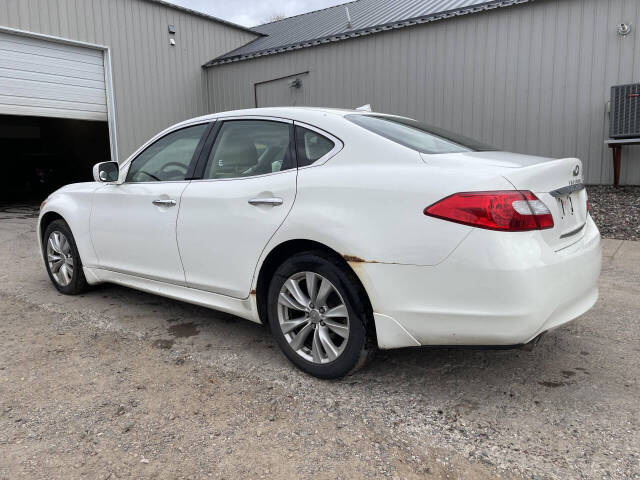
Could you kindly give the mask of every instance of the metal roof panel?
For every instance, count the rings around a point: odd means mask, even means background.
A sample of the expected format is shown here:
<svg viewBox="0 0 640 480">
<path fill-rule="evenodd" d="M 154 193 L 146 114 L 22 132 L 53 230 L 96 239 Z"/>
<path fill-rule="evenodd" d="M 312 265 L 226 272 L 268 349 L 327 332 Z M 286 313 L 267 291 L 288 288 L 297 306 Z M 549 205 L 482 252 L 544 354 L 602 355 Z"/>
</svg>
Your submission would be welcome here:
<svg viewBox="0 0 640 480">
<path fill-rule="evenodd" d="M 252 29 L 263 36 L 241 47 L 214 59 L 204 66 L 210 66 L 253 58 L 350 38 L 366 35 L 393 28 L 397 28 L 495 8 L 530 2 L 535 0 L 356 0 L 351 2 L 287 18 L 255 27 Z M 349 25 L 347 14 L 347 7 L 351 21 Z"/>
</svg>

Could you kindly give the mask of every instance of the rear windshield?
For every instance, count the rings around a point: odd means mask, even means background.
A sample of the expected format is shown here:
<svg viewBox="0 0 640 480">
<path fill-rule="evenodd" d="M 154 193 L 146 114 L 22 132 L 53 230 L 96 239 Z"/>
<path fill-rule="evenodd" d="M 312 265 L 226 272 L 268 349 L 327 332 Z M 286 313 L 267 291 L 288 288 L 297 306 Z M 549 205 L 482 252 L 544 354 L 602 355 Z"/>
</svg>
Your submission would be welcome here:
<svg viewBox="0 0 640 480">
<path fill-rule="evenodd" d="M 433 154 L 455 153 L 481 151 L 495 151 L 496 149 L 473 140 L 438 128 L 429 126 L 411 119 L 377 115 L 354 114 L 345 116 L 346 119 L 376 134 L 422 153 Z"/>
</svg>

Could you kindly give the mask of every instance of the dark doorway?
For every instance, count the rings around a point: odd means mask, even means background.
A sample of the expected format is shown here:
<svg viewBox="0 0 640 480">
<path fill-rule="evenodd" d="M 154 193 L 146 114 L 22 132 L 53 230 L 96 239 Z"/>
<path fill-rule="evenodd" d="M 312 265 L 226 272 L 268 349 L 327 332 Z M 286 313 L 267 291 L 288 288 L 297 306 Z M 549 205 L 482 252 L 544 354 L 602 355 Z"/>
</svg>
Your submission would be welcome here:
<svg viewBox="0 0 640 480">
<path fill-rule="evenodd" d="M 96 163 L 110 160 L 110 148 L 108 126 L 106 122 L 60 119 L 55 118 L 0 115 L 0 157 L 3 169 L 0 179 L 0 202 L 39 202 L 52 192 L 64 185 L 77 182 L 92 181 L 92 166 Z"/>
</svg>

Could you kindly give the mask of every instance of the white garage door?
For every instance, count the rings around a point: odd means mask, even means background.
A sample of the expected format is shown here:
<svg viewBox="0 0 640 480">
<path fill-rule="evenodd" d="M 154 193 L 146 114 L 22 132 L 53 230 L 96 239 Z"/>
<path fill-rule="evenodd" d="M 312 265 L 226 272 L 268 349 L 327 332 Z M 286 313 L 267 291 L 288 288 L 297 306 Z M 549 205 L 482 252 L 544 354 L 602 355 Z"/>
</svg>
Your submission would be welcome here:
<svg viewBox="0 0 640 480">
<path fill-rule="evenodd" d="M 55 117 L 89 120 L 107 120 L 107 108 L 103 51 L 1 32 L 0 33 L 0 114 Z"/>
</svg>

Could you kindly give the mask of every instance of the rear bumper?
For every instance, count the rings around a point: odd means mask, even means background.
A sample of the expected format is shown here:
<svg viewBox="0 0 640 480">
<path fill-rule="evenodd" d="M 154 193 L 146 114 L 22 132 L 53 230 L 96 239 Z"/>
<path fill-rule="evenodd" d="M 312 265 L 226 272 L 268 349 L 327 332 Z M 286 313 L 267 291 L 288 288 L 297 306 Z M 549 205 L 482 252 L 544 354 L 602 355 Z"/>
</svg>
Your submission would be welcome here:
<svg viewBox="0 0 640 480">
<path fill-rule="evenodd" d="M 601 266 L 600 233 L 589 216 L 582 239 L 557 253 L 543 241 L 539 232 L 506 233 L 475 229 L 446 260 L 435 266 L 419 266 L 365 263 L 351 264 L 369 294 L 375 314 L 379 346 L 384 349 L 421 345 L 511 345 L 527 343 L 541 333 L 553 329 L 582 315 L 594 305 L 598 296 L 597 283 Z"/>
</svg>

